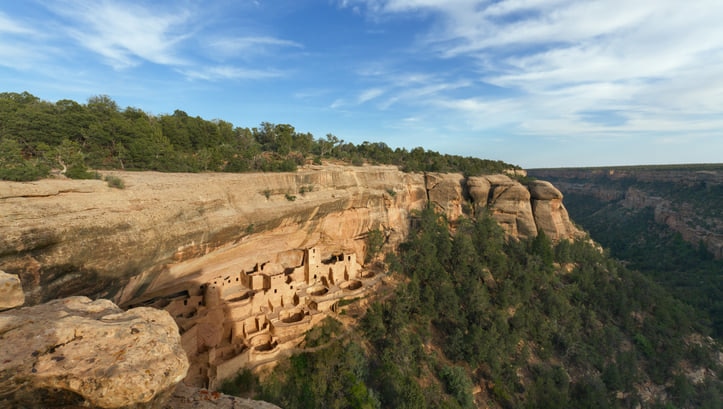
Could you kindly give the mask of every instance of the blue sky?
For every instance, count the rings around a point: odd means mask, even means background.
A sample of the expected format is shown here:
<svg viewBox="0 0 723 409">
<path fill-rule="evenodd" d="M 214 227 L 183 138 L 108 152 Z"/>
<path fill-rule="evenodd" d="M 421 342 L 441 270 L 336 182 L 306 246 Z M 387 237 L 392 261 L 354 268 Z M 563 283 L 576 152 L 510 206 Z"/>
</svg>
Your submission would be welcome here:
<svg viewBox="0 0 723 409">
<path fill-rule="evenodd" d="M 133 106 L 154 114 L 172 113 L 176 108 L 207 119 L 220 118 L 243 127 L 255 127 L 261 122 L 288 123 L 319 138 L 331 133 L 349 142 L 382 141 L 393 147 L 423 147 L 446 153 L 502 160 L 529 168 L 540 167 L 723 162 L 723 0 L 635 0 L 511 0 L 483 1 L 451 0 L 103 1 L 24 0 L 0 2 L 0 91 L 29 92 L 49 102 L 67 98 L 82 102 L 95 95 L 107 94 L 122 107 Z"/>
</svg>

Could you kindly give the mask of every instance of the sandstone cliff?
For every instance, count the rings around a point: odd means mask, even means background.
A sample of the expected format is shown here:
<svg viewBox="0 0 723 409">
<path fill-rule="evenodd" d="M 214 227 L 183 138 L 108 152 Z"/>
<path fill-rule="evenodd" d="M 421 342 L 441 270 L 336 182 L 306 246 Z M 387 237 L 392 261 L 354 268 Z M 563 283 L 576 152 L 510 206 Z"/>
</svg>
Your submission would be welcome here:
<svg viewBox="0 0 723 409">
<path fill-rule="evenodd" d="M 396 244 L 407 235 L 410 214 L 431 202 L 453 219 L 475 208 L 487 207 L 511 236 L 532 237 L 540 227 L 555 240 L 580 234 L 568 221 L 559 193 L 531 197 L 530 189 L 502 174 L 466 179 L 461 175 L 434 175 L 408 174 L 388 166 L 348 167 L 325 166 L 304 169 L 294 173 L 234 174 L 176 174 L 145 172 L 111 172 L 123 179 L 127 187 L 122 190 L 111 188 L 99 180 L 50 179 L 27 183 L 0 182 L 0 269 L 20 276 L 29 305 L 71 295 L 112 298 L 121 303 L 172 286 L 180 280 L 195 280 L 202 282 L 231 264 L 244 265 L 272 259 L 285 250 L 318 247 L 323 254 L 344 250 L 363 260 L 366 233 L 371 229 L 382 228 L 389 244 Z M 484 185 L 488 194 L 480 193 L 480 184 Z"/>
<path fill-rule="evenodd" d="M 696 246 L 701 241 L 716 258 L 723 258 L 723 196 L 723 171 L 720 166 L 709 165 L 697 170 L 692 164 L 690 167 L 681 166 L 666 168 L 548 169 L 530 170 L 532 176 L 553 180 L 556 186 L 566 193 L 593 197 L 602 202 L 618 204 L 627 209 L 653 208 L 655 221 L 681 234 L 682 238 Z"/>
<path fill-rule="evenodd" d="M 451 219 L 487 210 L 512 238 L 534 237 L 540 229 L 555 241 L 582 235 L 571 223 L 562 202 L 562 194 L 549 183 L 537 182 L 525 186 L 503 174 L 466 178 L 459 174 L 409 174 L 387 166 L 344 167 L 326 166 L 303 169 L 294 173 L 247 174 L 180 174 L 112 172 L 126 182 L 125 190 L 112 189 L 101 181 L 47 180 L 30 183 L 0 183 L 0 268 L 21 276 L 28 305 L 75 294 L 111 298 L 125 307 L 144 305 L 167 310 L 181 329 L 183 347 L 191 362 L 186 383 L 214 388 L 242 367 L 262 365 L 293 352 L 307 330 L 329 314 L 334 314 L 340 300 L 361 298 L 381 285 L 380 276 L 360 265 L 366 254 L 366 236 L 371 229 L 381 229 L 389 249 L 406 237 L 414 212 L 431 205 Z"/>
</svg>

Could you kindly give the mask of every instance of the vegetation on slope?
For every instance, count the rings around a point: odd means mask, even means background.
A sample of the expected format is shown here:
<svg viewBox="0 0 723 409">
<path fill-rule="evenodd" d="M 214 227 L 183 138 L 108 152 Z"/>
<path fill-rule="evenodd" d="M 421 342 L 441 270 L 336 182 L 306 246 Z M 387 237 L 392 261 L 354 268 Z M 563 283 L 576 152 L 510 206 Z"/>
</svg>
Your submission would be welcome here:
<svg viewBox="0 0 723 409">
<path fill-rule="evenodd" d="M 119 169 L 179 172 L 220 171 L 229 172 L 268 171 L 291 171 L 308 162 L 320 163 L 321 159 L 335 159 L 358 165 L 365 163 L 394 164 L 408 171 L 462 172 L 471 175 L 500 172 L 517 167 L 503 162 L 442 154 L 419 147 L 411 150 L 391 148 L 382 142 L 355 144 L 346 142 L 331 134 L 319 139 L 308 133 L 297 132 L 292 125 L 263 123 L 257 128 L 241 128 L 223 120 L 206 120 L 177 109 L 173 114 L 152 115 L 131 106 L 121 110 L 113 100 L 106 96 L 91 97 L 85 105 L 71 100 L 60 100 L 55 103 L 47 102 L 26 93 L 0 93 L 0 180 L 33 180 L 47 176 L 51 168 L 65 169 L 65 176 L 76 178 L 94 177 L 87 169 Z"/>
<path fill-rule="evenodd" d="M 623 208 L 619 203 L 605 203 L 589 195 L 569 194 L 565 197 L 566 204 L 572 218 L 582 225 L 596 240 L 609 249 L 612 256 L 626 262 L 629 268 L 638 270 L 650 277 L 679 299 L 689 304 L 710 320 L 714 336 L 720 340 L 723 336 L 723 260 L 715 260 L 702 243 L 695 246 L 683 240 L 681 235 L 656 222 L 652 208 L 635 210 Z M 712 215 L 722 221 L 721 208 L 717 208 L 701 195 L 687 197 L 695 198 L 703 208 L 709 208 Z"/>
<path fill-rule="evenodd" d="M 409 240 L 400 247 L 398 256 L 389 253 L 386 263 L 402 277 L 393 297 L 372 304 L 351 334 L 341 334 L 339 327 L 327 326 L 326 348 L 311 350 L 280 364 L 264 382 L 251 381 L 247 372 L 226 387 L 253 384 L 256 396 L 290 408 L 316 407 L 341 408 L 469 408 L 474 406 L 504 408 L 558 408 L 562 407 L 615 408 L 641 407 L 718 408 L 721 404 L 721 370 L 713 358 L 720 346 L 699 334 L 708 332 L 704 322 L 692 320 L 693 311 L 639 273 L 630 271 L 586 242 L 562 242 L 555 246 L 542 234 L 533 240 L 506 242 L 500 228 L 486 215 L 450 226 L 444 217 L 427 209 L 420 214 Z M 689 376 L 692 370 L 709 367 L 714 374 L 697 383 Z M 656 391 L 647 397 L 643 390 Z"/>
</svg>

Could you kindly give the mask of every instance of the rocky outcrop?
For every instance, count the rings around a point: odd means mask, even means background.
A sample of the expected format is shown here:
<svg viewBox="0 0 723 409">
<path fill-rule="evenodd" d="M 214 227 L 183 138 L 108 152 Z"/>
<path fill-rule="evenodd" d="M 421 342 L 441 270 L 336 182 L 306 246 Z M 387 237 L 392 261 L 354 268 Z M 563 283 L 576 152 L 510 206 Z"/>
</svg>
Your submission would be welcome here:
<svg viewBox="0 0 723 409">
<path fill-rule="evenodd" d="M 148 172 L 111 172 L 125 181 L 126 189 L 115 189 L 98 180 L 51 179 L 28 183 L 0 182 L 0 269 L 19 275 L 25 289 L 26 301 L 30 305 L 72 295 L 85 295 L 95 298 L 111 298 L 122 305 L 145 295 L 170 291 L 181 281 L 207 282 L 233 265 L 249 265 L 272 258 L 287 250 L 315 247 L 325 254 L 342 251 L 356 254 L 358 260 L 364 260 L 366 233 L 377 228 L 384 230 L 387 245 L 392 246 L 406 237 L 411 212 L 423 208 L 430 202 L 453 219 L 475 208 L 487 208 L 511 236 L 528 237 L 536 235 L 539 224 L 552 237 L 564 237 L 558 222 L 545 223 L 543 216 L 535 218 L 528 188 L 502 174 L 465 179 L 461 174 L 408 174 L 390 166 L 345 167 L 339 166 L 307 167 L 294 173 L 236 174 L 175 174 Z M 489 194 L 479 194 L 486 184 L 490 185 Z M 563 207 L 550 205 L 553 211 L 565 212 Z M 545 209 L 540 201 L 535 208 Z"/>
<path fill-rule="evenodd" d="M 20 280 L 17 275 L 8 274 L 3 271 L 0 271 L 0 311 L 3 310 L 16 307 L 23 305 L 25 301 L 25 297 Z"/>
<path fill-rule="evenodd" d="M 580 236 L 580 232 L 574 225 L 569 218 L 568 214 L 562 202 L 563 196 L 561 192 L 549 182 L 545 181 L 532 181 L 529 186 L 534 217 L 537 228 L 545 232 L 547 236 L 554 240 L 558 240 L 570 237 Z"/>
<path fill-rule="evenodd" d="M 167 312 L 149 308 L 137 308 L 124 312 L 109 300 L 92 301 L 85 297 L 70 297 L 35 306 L 16 309 L 0 313 L 0 405 L 12 407 L 53 407 L 79 405 L 102 408 L 152 407 L 168 397 L 177 383 L 187 375 L 188 361 L 182 348 L 177 326 Z"/>
<path fill-rule="evenodd" d="M 425 187 L 427 191 L 428 199 L 429 204 L 436 210 L 445 213 L 448 219 L 455 220 L 465 214 L 463 207 L 465 200 L 463 190 L 465 183 L 465 178 L 459 174 L 426 173 L 425 176 Z"/>
<path fill-rule="evenodd" d="M 164 409 L 281 409 L 277 406 L 266 402 L 247 399 L 223 394 L 218 392 L 205 389 L 187 386 L 181 383 L 174 391 L 171 397 L 162 407 Z"/>
<path fill-rule="evenodd" d="M 364 238 L 369 229 L 384 229 L 388 243 L 400 242 L 408 232 L 409 211 L 425 207 L 427 199 L 423 174 L 404 174 L 393 167 L 324 167 L 304 170 L 294 173 L 238 174 L 174 174 L 147 172 L 117 172 L 127 187 L 122 190 L 110 188 L 103 181 L 45 180 L 29 183 L 0 182 L 0 269 L 20 275 L 28 303 L 33 304 L 71 295 L 112 298 L 120 303 L 181 280 L 205 280 L 205 276 L 213 277 L 221 264 L 231 262 L 244 265 L 273 257 L 284 250 L 316 246 L 322 250 L 356 252 L 363 260 Z M 220 256 L 213 261 L 203 257 L 210 254 Z"/>
<path fill-rule="evenodd" d="M 530 192 L 526 187 L 504 175 L 480 176 L 486 180 L 490 185 L 486 206 L 507 234 L 517 237 L 527 238 L 536 236 L 537 230 L 535 223 L 530 200 Z M 475 207 L 484 207 L 482 202 L 475 200 Z"/>
<path fill-rule="evenodd" d="M 719 210 L 723 207 L 720 194 L 723 184 L 723 165 L 680 165 L 659 168 L 649 167 L 570 169 L 545 169 L 529 170 L 530 175 L 552 180 L 557 188 L 569 195 L 573 194 L 592 197 L 600 201 L 622 206 L 626 209 L 633 210 L 648 208 L 653 209 L 655 221 L 679 233 L 683 239 L 696 246 L 702 242 L 716 258 L 723 258 L 723 219 Z"/>
<path fill-rule="evenodd" d="M 536 236 L 539 229 L 544 231 L 546 235 L 555 241 L 582 236 L 582 232 L 578 230 L 570 220 L 562 201 L 563 195 L 549 182 L 535 181 L 526 186 L 504 175 L 486 175 L 488 176 L 470 177 L 467 181 L 468 190 L 476 212 L 486 208 L 498 222 L 508 235 L 523 238 Z"/>
</svg>

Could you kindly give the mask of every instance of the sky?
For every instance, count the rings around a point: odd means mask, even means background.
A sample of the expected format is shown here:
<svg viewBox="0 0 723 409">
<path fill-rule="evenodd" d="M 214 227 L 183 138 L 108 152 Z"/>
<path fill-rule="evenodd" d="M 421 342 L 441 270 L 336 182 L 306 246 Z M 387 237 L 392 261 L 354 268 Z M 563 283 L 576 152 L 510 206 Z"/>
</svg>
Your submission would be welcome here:
<svg viewBox="0 0 723 409">
<path fill-rule="evenodd" d="M 330 133 L 348 142 L 385 142 L 388 146 L 411 149 L 418 146 L 444 153 L 506 161 L 526 168 L 681 163 L 723 163 L 723 1 L 717 0 L 280 0 L 132 1 L 0 0 L 0 92 L 28 92 L 49 102 L 68 98 L 83 103 L 95 95 L 108 95 L 122 107 L 136 107 L 154 115 L 171 114 L 177 109 L 207 119 L 222 119 L 241 127 L 254 127 L 264 122 L 292 124 L 298 132 L 311 132 L 318 139 Z"/>
</svg>

